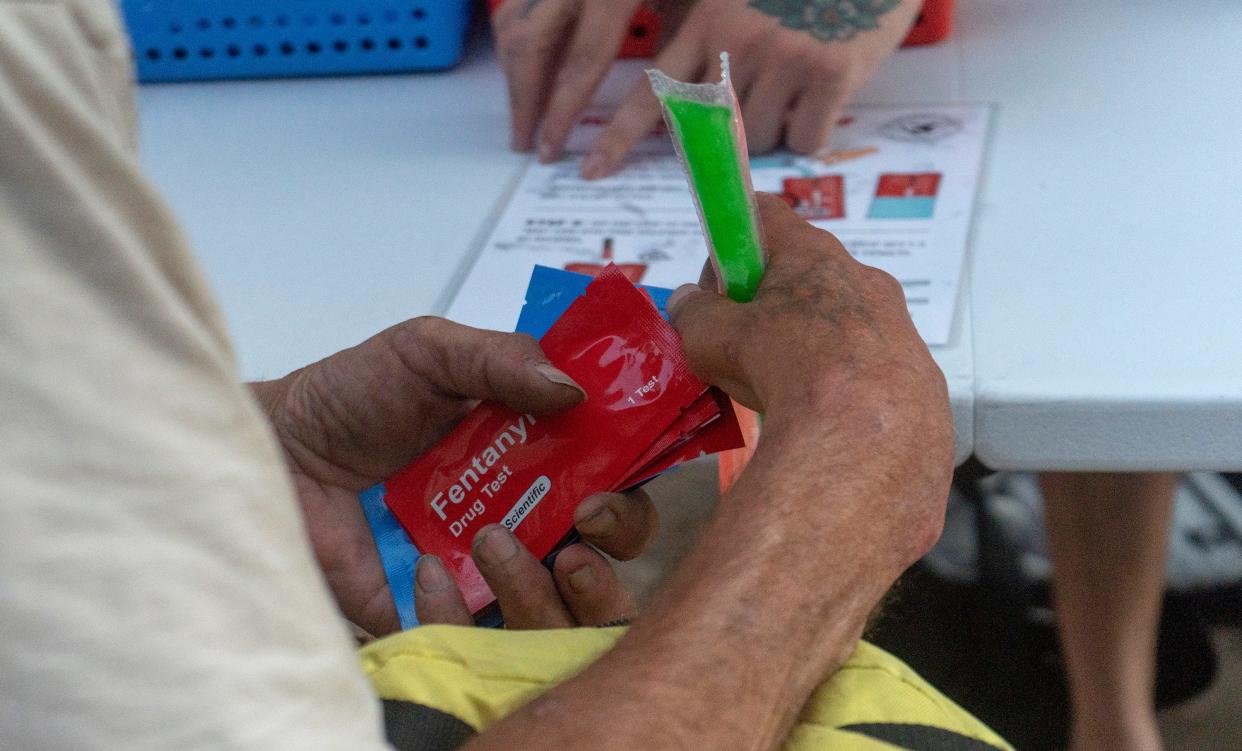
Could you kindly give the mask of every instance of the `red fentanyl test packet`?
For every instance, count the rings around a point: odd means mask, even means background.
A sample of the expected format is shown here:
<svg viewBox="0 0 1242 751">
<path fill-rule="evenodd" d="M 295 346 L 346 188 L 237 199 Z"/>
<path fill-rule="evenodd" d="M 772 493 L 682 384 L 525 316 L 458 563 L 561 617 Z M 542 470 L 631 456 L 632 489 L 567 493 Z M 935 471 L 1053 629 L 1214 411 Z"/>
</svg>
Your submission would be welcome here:
<svg viewBox="0 0 1242 751">
<path fill-rule="evenodd" d="M 600 274 L 539 341 L 548 359 L 585 389 L 587 400 L 567 412 L 546 417 L 522 414 L 492 402 L 478 406 L 438 445 L 387 481 L 385 502 L 421 553 L 439 556 L 461 590 L 472 613 L 485 609 L 495 599 L 469 555 L 475 533 L 487 524 L 503 523 L 540 560 L 552 552 L 573 528 L 573 513 L 579 503 L 593 493 L 620 489 L 639 480 L 633 473 L 653 466 L 652 445 L 665 441 L 661 455 L 685 442 L 690 427 L 679 421 L 691 407 L 704 414 L 706 386 L 692 374 L 675 331 L 660 315 L 648 296 L 611 265 Z M 711 405 L 704 418 L 711 422 L 734 418 Z"/>
</svg>

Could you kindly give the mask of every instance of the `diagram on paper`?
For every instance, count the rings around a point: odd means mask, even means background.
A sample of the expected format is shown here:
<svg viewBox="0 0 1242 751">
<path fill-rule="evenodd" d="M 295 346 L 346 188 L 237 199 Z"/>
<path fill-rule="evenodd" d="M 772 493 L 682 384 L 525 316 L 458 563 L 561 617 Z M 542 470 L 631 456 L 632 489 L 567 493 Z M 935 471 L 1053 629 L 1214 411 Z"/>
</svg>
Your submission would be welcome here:
<svg viewBox="0 0 1242 751">
<path fill-rule="evenodd" d="M 805 219 L 836 234 L 856 259 L 889 272 L 903 284 L 912 317 L 928 344 L 945 344 L 950 336 L 988 119 L 986 106 L 858 107 L 837 123 L 829 150 L 813 157 L 781 153 L 751 158 L 754 189 L 780 195 Z M 698 280 L 707 252 L 695 207 L 666 134 L 656 134 L 642 142 L 625 168 L 617 175 L 593 182 L 578 178 L 579 158 L 608 120 L 592 112 L 575 131 L 569 145 L 569 157 L 551 166 L 532 163 L 524 172 L 471 265 L 445 315 L 468 325 L 511 331 L 532 269 L 537 264 L 591 274 L 614 262 L 634 281 L 667 288 Z"/>
</svg>

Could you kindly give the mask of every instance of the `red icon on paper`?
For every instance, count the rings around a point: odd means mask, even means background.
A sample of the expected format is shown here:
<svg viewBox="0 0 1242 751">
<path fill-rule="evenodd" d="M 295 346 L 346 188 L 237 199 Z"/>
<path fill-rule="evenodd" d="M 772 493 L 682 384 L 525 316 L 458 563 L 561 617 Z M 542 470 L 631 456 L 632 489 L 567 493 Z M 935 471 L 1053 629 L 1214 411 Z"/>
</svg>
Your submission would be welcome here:
<svg viewBox="0 0 1242 751">
<path fill-rule="evenodd" d="M 613 258 L 613 238 L 605 238 L 601 254 L 602 263 L 580 262 L 567 263 L 563 268 L 567 271 L 584 274 L 594 277 L 604 270 Z M 647 269 L 647 264 L 629 263 L 615 263 L 620 271 L 634 284 L 640 283 Z"/>
<path fill-rule="evenodd" d="M 888 173 L 880 176 L 876 192 L 876 197 L 936 197 L 941 176 L 937 173 L 914 173 L 902 174 Z"/>
<path fill-rule="evenodd" d="M 801 217 L 810 220 L 838 219 L 845 217 L 844 180 L 842 175 L 827 175 L 815 177 L 797 177 L 784 179 L 782 196 Z"/>
</svg>

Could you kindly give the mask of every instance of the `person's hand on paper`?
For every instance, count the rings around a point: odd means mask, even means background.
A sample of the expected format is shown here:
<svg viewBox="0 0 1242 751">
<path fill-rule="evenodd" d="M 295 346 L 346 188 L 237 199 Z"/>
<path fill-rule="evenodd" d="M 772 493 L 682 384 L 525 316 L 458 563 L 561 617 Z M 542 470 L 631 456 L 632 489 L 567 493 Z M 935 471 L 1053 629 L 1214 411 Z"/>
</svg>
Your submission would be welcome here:
<svg viewBox="0 0 1242 751">
<path fill-rule="evenodd" d="M 833 124 L 853 96 L 904 38 L 923 0 L 847 0 L 823 9 L 806 0 L 697 0 L 691 4 L 672 2 L 661 8 L 667 21 L 684 16 L 653 64 L 678 80 L 718 80 L 720 51 L 730 52 L 733 83 L 739 94 L 750 151 L 761 154 L 783 143 L 800 153 L 814 153 L 826 144 Z M 638 0 L 505 0 L 492 17 L 501 63 L 508 79 L 514 150 L 537 150 L 541 161 L 554 161 L 561 156 L 568 136 L 616 57 Z M 617 170 L 632 147 L 661 121 L 659 106 L 645 79 L 634 87 L 582 162 L 582 175 L 591 180 Z"/>
<path fill-rule="evenodd" d="M 548 362 L 537 342 L 529 336 L 478 330 L 436 318 L 419 318 L 399 324 L 360 344 L 279 379 L 250 385 L 271 423 L 285 453 L 317 559 L 345 617 L 377 636 L 400 628 L 385 573 L 358 498 L 358 492 L 391 476 L 446 435 L 480 400 L 498 401 L 518 410 L 539 415 L 560 412 L 581 402 L 584 393 L 571 379 Z M 618 558 L 636 556 L 653 534 L 657 518 L 649 499 L 641 493 L 628 496 L 607 494 L 586 499 L 576 518 L 584 539 Z M 573 551 L 558 568 L 558 582 L 586 581 L 584 576 L 573 577 L 583 564 L 589 566 L 597 588 L 578 598 L 585 608 L 620 602 L 610 570 L 599 554 L 586 548 Z M 546 582 L 531 581 L 534 600 Z M 429 574 L 423 566 L 415 585 Z"/>
<path fill-rule="evenodd" d="M 507 629 L 542 629 L 617 623 L 634 616 L 636 609 L 634 598 L 619 580 L 606 558 L 588 544 L 573 544 L 558 552 L 551 573 L 505 527 L 491 524 L 475 535 L 471 557 L 496 597 Z M 575 525 L 583 539 L 617 559 L 626 561 L 642 553 L 655 532 L 656 514 L 649 498 L 640 490 L 629 494 L 603 493 L 586 499 L 575 512 Z M 458 589 L 437 557 L 424 555 L 418 562 L 415 581 L 415 601 L 419 622 L 472 625 L 472 617 Z"/>
</svg>

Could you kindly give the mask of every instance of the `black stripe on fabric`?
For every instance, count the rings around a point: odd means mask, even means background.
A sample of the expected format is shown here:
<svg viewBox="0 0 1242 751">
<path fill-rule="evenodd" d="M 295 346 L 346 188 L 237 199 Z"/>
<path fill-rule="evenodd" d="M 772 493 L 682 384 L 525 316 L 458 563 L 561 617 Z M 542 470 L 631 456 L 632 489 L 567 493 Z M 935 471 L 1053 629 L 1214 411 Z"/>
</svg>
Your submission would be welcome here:
<svg viewBox="0 0 1242 751">
<path fill-rule="evenodd" d="M 998 747 L 970 737 L 942 728 L 921 724 L 899 723 L 860 723 L 840 727 L 839 729 L 856 733 L 897 746 L 908 751 L 1002 751 Z"/>
<path fill-rule="evenodd" d="M 406 701 L 385 699 L 382 703 L 386 735 L 389 742 L 397 751 L 453 751 L 468 741 L 474 734 L 474 730 L 466 723 L 454 716 L 427 706 Z"/>
</svg>

